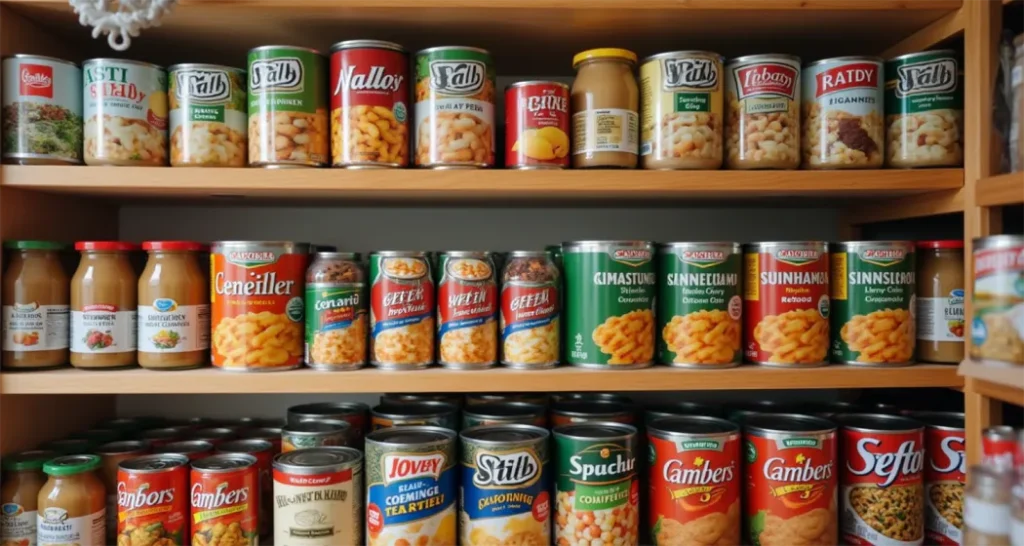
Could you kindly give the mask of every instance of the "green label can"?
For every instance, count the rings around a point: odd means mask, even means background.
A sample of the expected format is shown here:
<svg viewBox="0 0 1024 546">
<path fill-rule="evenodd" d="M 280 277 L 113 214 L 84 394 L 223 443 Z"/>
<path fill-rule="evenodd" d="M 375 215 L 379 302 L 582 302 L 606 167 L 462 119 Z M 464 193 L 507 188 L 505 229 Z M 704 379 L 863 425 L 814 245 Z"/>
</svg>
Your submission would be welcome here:
<svg viewBox="0 0 1024 546">
<path fill-rule="evenodd" d="M 625 369 L 647 367 L 653 363 L 654 349 L 654 323 L 656 280 L 653 245 L 646 241 L 586 241 L 563 244 L 563 261 L 565 285 L 566 359 L 572 365 L 588 367 Z"/>
<path fill-rule="evenodd" d="M 887 136 L 886 148 L 887 156 L 886 167 L 960 166 L 963 162 L 963 145 L 961 139 L 963 128 L 964 76 L 962 60 L 954 50 L 936 50 L 904 55 L 885 61 L 885 102 Z"/>
<path fill-rule="evenodd" d="M 169 68 L 170 138 L 171 166 L 206 166 L 245 167 L 247 155 L 247 115 L 246 72 L 240 69 L 218 65 L 189 63 L 174 65 Z"/>
<path fill-rule="evenodd" d="M 327 370 L 345 370 L 361 368 L 367 361 L 368 310 L 365 275 L 358 253 L 344 252 L 318 252 L 307 273 L 305 297 L 305 363 L 312 368 Z"/>
<path fill-rule="evenodd" d="M 738 365 L 742 362 L 741 338 L 742 301 L 740 287 L 742 268 L 742 254 L 740 244 L 729 242 L 677 242 L 659 246 L 658 275 L 658 347 L 660 363 L 680 367 L 729 367 Z"/>
<path fill-rule="evenodd" d="M 916 344 L 915 318 L 916 264 L 913 241 L 859 241 L 839 243 L 830 255 L 832 312 L 831 319 L 831 354 L 833 363 L 869 365 L 906 365 L 912 363 Z"/>
</svg>

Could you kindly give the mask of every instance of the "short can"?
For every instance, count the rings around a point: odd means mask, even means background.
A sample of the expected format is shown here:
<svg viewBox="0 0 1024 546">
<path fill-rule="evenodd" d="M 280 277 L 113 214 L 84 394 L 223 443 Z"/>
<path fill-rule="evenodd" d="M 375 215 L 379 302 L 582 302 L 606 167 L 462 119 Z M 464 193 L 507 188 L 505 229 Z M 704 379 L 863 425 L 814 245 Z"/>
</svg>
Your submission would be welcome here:
<svg viewBox="0 0 1024 546">
<path fill-rule="evenodd" d="M 719 169 L 723 163 L 724 98 L 723 58 L 719 54 L 705 51 L 677 51 L 657 54 L 643 60 L 640 66 L 639 77 L 641 96 L 641 140 L 640 144 L 641 166 L 645 169 Z"/>
<path fill-rule="evenodd" d="M 984 428 L 982 435 L 982 463 L 1001 472 L 1007 472 L 1013 469 L 1015 459 L 1018 449 L 1015 429 L 1011 426 L 1000 425 Z"/>
<path fill-rule="evenodd" d="M 173 427 L 167 427 L 144 430 L 140 432 L 137 436 L 140 440 L 146 441 L 154 448 L 173 442 L 185 439 L 191 434 L 192 429 L 185 426 L 175 426 Z"/>
<path fill-rule="evenodd" d="M 119 59 L 101 58 L 84 61 L 82 67 L 83 72 L 84 160 L 87 165 L 166 166 L 168 162 L 168 119 L 167 74 L 163 67 L 148 63 Z"/>
<path fill-rule="evenodd" d="M 435 288 L 431 264 L 424 251 L 380 251 L 370 254 L 370 361 L 376 368 L 401 370 L 425 368 L 434 362 L 435 340 Z"/>
<path fill-rule="evenodd" d="M 363 367 L 367 361 L 367 338 L 369 318 L 367 299 L 366 274 L 359 254 L 352 252 L 317 252 L 306 274 L 305 295 L 305 364 L 311 368 L 328 371 L 354 370 Z"/>
<path fill-rule="evenodd" d="M 1024 235 L 997 235 L 973 240 L 974 288 L 972 295 L 973 307 L 970 352 L 972 357 L 979 360 L 992 360 L 1024 365 L 1024 284 Z"/>
<path fill-rule="evenodd" d="M 347 447 L 316 447 L 278 454 L 273 460 L 273 496 L 270 500 L 273 510 L 274 544 L 281 546 L 296 544 L 307 546 L 331 546 L 344 544 L 363 545 L 363 452 Z"/>
<path fill-rule="evenodd" d="M 202 440 L 209 442 L 215 446 L 228 441 L 238 438 L 238 431 L 230 427 L 210 427 L 197 430 L 190 434 L 191 439 Z"/>
<path fill-rule="evenodd" d="M 473 405 L 463 409 L 461 426 L 462 430 L 483 425 L 510 424 L 524 424 L 547 428 L 547 407 L 532 403 L 519 401 L 496 401 Z"/>
<path fill-rule="evenodd" d="M 304 310 L 303 290 L 310 245 L 306 243 L 257 241 L 222 241 L 213 243 L 211 250 L 211 312 L 212 342 L 211 358 L 213 366 L 232 371 L 273 371 L 291 369 L 301 365 L 304 353 L 303 342 Z"/>
<path fill-rule="evenodd" d="M 548 407 L 549 401 L 549 397 L 547 393 L 529 392 L 521 393 L 473 393 L 465 395 L 465 407 L 468 407 L 496 402 L 509 402 L 509 401 L 530 403 L 544 407 Z"/>
<path fill-rule="evenodd" d="M 293 424 L 309 420 L 339 420 L 347 422 L 351 425 L 351 430 L 356 446 L 361 449 L 364 435 L 369 431 L 370 420 L 369 415 L 370 409 L 368 405 L 360 402 L 321 402 L 300 405 L 289 407 L 287 411 L 287 424 Z"/>
<path fill-rule="evenodd" d="M 830 304 L 828 243 L 809 241 L 805 242 L 772 242 L 752 243 L 744 246 L 744 337 L 745 357 L 748 362 L 779 367 L 808 367 L 825 365 L 828 361 Z"/>
<path fill-rule="evenodd" d="M 153 449 L 155 453 L 162 453 L 181 454 L 187 457 L 191 461 L 202 459 L 214 453 L 214 445 L 208 441 L 202 440 L 182 440 L 168 443 Z"/>
<path fill-rule="evenodd" d="M 725 407 L 725 417 L 729 420 L 737 423 L 742 426 L 748 417 L 753 415 L 764 414 L 776 414 L 789 413 L 794 410 L 794 406 L 773 400 L 759 399 L 761 400 L 748 400 L 743 402 L 730 404 Z"/>
<path fill-rule="evenodd" d="M 963 542 L 963 530 L 964 488 L 966 480 L 966 449 L 963 413 L 945 412 L 913 412 L 910 417 L 925 424 L 924 502 L 925 543 L 943 546 L 960 546 Z"/>
<path fill-rule="evenodd" d="M 648 406 L 643 409 L 643 417 L 644 423 L 648 425 L 658 419 L 682 416 L 715 417 L 722 417 L 722 412 L 721 408 L 706 404 L 688 401 L 674 401 L 658 403 Z"/>
<path fill-rule="evenodd" d="M 741 297 L 742 255 L 739 243 L 725 242 L 676 242 L 658 246 L 658 358 L 660 363 L 680 367 L 720 368 L 736 366 L 742 362 L 741 337 L 742 301 Z"/>
<path fill-rule="evenodd" d="M 269 536 L 272 530 L 273 514 L 272 494 L 273 488 L 271 475 L 272 471 L 272 461 L 278 453 L 270 441 L 257 439 L 238 439 L 222 443 L 216 447 L 216 453 L 244 453 L 256 457 L 260 488 L 259 493 L 259 504 L 260 536 Z"/>
<path fill-rule="evenodd" d="M 169 66 L 170 138 L 170 165 L 175 166 L 229 167 L 246 167 L 248 150 L 247 117 L 247 77 L 245 71 L 237 68 L 211 64 L 189 63 Z"/>
<path fill-rule="evenodd" d="M 804 67 L 801 79 L 803 83 L 802 119 L 803 135 L 802 141 L 803 167 L 811 169 L 881 168 L 884 161 L 885 134 L 883 105 L 885 82 L 883 60 L 875 57 L 848 56 L 818 60 Z"/>
<path fill-rule="evenodd" d="M 409 141 L 409 68 L 408 53 L 397 43 L 375 40 L 349 40 L 332 45 L 330 58 L 331 156 L 333 166 L 352 168 L 391 167 L 408 167 Z"/>
<path fill-rule="evenodd" d="M 283 425 L 280 427 L 262 427 L 243 430 L 239 434 L 239 439 L 255 439 L 266 440 L 272 444 L 275 453 L 281 452 L 283 441 L 282 439 Z"/>
<path fill-rule="evenodd" d="M 136 458 L 152 453 L 152 445 L 142 440 L 121 440 L 102 444 L 92 450 L 93 453 L 100 456 L 101 464 L 98 474 L 103 481 L 106 491 L 106 536 L 108 541 L 116 541 L 118 530 L 118 476 L 121 462 Z"/>
<path fill-rule="evenodd" d="M 432 168 L 491 167 L 495 165 L 496 126 L 495 122 L 496 78 L 495 66 L 490 52 L 475 47 L 443 46 L 426 49 L 416 53 L 414 70 L 416 82 L 415 92 L 414 125 L 415 166 Z"/>
<path fill-rule="evenodd" d="M 788 55 L 765 54 L 740 57 L 730 60 L 726 66 L 726 110 L 725 136 L 726 164 L 729 169 L 795 169 L 799 167 L 801 142 L 800 120 L 801 90 L 800 82 L 801 58 Z"/>
<path fill-rule="evenodd" d="M 428 425 L 457 431 L 459 427 L 459 411 L 458 407 L 447 402 L 423 400 L 425 401 L 395 402 L 384 402 L 373 408 L 371 412 L 371 430 L 376 430 L 401 426 L 411 426 Z"/>
<path fill-rule="evenodd" d="M 328 165 L 328 151 L 327 70 L 325 57 L 317 50 L 299 47 L 273 45 L 254 48 L 248 52 L 248 123 L 249 165 L 267 167 L 319 167 Z"/>
<path fill-rule="evenodd" d="M 964 129 L 964 70 L 962 58 L 954 50 L 935 50 L 907 54 L 885 61 L 885 85 L 886 167 L 954 167 L 963 165 L 964 147 L 962 137 Z"/>
<path fill-rule="evenodd" d="M 116 523 L 116 544 L 136 544 L 132 538 L 144 533 L 149 543 L 164 546 L 182 546 L 190 544 L 189 481 L 189 459 L 182 454 L 153 454 L 133 458 L 121 462 L 117 472 L 116 513 L 113 518 Z"/>
<path fill-rule="evenodd" d="M 259 501 L 260 482 L 256 456 L 242 453 L 222 453 L 191 462 L 191 539 L 189 543 L 196 545 L 222 544 L 257 545 L 260 530 L 259 515 L 260 510 Z"/>
<path fill-rule="evenodd" d="M 463 407 L 463 398 L 461 394 L 439 393 L 387 393 L 380 396 L 380 404 L 390 404 L 414 402 L 427 401 L 444 402 L 448 403 L 457 408 Z"/>
<path fill-rule="evenodd" d="M 307 420 L 296 423 L 290 423 L 282 428 L 282 442 L 281 449 L 282 453 L 313 447 L 332 446 L 348 446 L 352 441 L 355 435 L 350 424 L 345 421 L 329 419 L 320 419 L 316 420 Z"/>
<path fill-rule="evenodd" d="M 550 427 L 556 427 L 570 424 L 600 422 L 614 422 L 630 424 L 634 424 L 636 420 L 635 411 L 632 405 L 617 400 L 595 399 L 583 399 L 579 400 L 562 400 L 553 402 L 550 413 Z"/>
<path fill-rule="evenodd" d="M 653 364 L 655 343 L 654 324 L 656 279 L 653 243 L 645 241 L 584 241 L 563 244 L 563 261 L 565 276 L 566 361 L 571 365 L 607 369 L 626 369 L 647 367 Z"/>
<path fill-rule="evenodd" d="M 525 544 L 546 545 L 555 543 L 551 540 L 551 512 L 549 474 L 549 431 L 543 428 L 522 424 L 499 424 L 473 427 L 461 432 L 460 528 L 461 544 Z"/>
<path fill-rule="evenodd" d="M 476 251 L 445 251 L 439 257 L 439 274 L 437 290 L 438 362 L 446 368 L 461 369 L 481 369 L 495 365 L 498 359 L 497 336 L 498 291 L 493 257 L 490 252 Z"/>
<path fill-rule="evenodd" d="M 570 164 L 569 86 L 560 82 L 546 81 L 521 81 L 508 86 L 505 91 L 505 167 L 519 169 L 567 169 Z"/>
<path fill-rule="evenodd" d="M 77 64 L 60 59 L 36 55 L 16 54 L 2 60 L 3 87 L 2 92 L 2 162 L 26 165 L 52 164 L 82 164 L 83 112 L 82 71 Z"/>
<path fill-rule="evenodd" d="M 501 284 L 499 325 L 501 341 L 501 363 L 507 367 L 523 369 L 541 369 L 556 367 L 560 360 L 561 273 L 549 254 L 545 251 L 512 251 L 504 267 Z"/>
</svg>

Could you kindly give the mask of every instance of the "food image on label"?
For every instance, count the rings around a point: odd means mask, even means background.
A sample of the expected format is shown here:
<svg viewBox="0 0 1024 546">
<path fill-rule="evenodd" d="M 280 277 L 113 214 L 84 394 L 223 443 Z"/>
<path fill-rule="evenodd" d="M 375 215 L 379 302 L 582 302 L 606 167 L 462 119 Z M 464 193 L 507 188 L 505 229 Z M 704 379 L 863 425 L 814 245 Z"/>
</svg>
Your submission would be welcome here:
<svg viewBox="0 0 1024 546">
<path fill-rule="evenodd" d="M 244 71 L 226 66 L 198 64 L 172 65 L 169 70 L 170 131 L 171 166 L 185 165 L 241 167 L 246 165 L 248 148 L 247 141 L 247 114 L 246 75 Z"/>
<path fill-rule="evenodd" d="M 803 87 L 803 150 L 804 164 L 810 167 L 846 168 L 853 167 L 881 167 L 883 163 L 884 136 L 883 115 L 884 78 L 882 59 L 871 57 L 843 57 L 818 61 L 805 67 L 802 75 Z"/>
<path fill-rule="evenodd" d="M 964 300 L 965 294 L 963 289 L 953 289 L 946 297 L 936 298 L 917 298 L 916 312 L 917 316 L 918 339 L 933 341 L 963 341 L 965 325 Z"/>
<path fill-rule="evenodd" d="M 175 300 L 168 298 L 158 298 L 149 305 L 138 306 L 139 320 L 138 350 L 144 352 L 188 352 L 208 349 L 210 341 L 210 309 L 208 304 L 179 306 Z"/>
<path fill-rule="evenodd" d="M 945 413 L 925 413 L 912 415 L 926 424 L 925 437 L 924 485 L 925 489 L 924 502 L 925 541 L 929 544 L 944 546 L 957 546 L 963 543 L 964 511 L 964 488 L 966 480 L 966 450 L 963 414 Z"/>
<path fill-rule="evenodd" d="M 191 517 L 189 523 L 192 535 L 191 544 L 195 546 L 209 546 L 234 544 L 238 546 L 257 546 L 259 535 L 259 495 L 260 485 L 256 458 L 248 454 L 229 453 L 212 456 L 192 462 L 190 495 L 191 505 Z"/>
<path fill-rule="evenodd" d="M 971 356 L 977 359 L 988 359 L 1024 365 L 1024 237 L 1011 235 L 1003 235 L 977 240 L 973 256 L 975 277 L 974 287 Z"/>
<path fill-rule="evenodd" d="M 363 497 L 363 461 L 361 452 L 348 448 L 321 448 L 305 450 L 275 457 L 273 465 L 273 513 L 274 545 L 279 546 L 333 546 L 346 544 L 359 545 L 364 544 L 362 515 Z"/>
<path fill-rule="evenodd" d="M 306 363 L 329 365 L 360 364 L 366 363 L 366 339 L 369 322 L 364 282 L 344 282 L 340 280 L 336 282 L 306 283 Z"/>
<path fill-rule="evenodd" d="M 800 162 L 800 58 L 783 55 L 754 55 L 731 60 L 726 67 L 726 106 L 727 112 L 725 128 L 727 163 L 730 168 L 797 168 Z"/>
<path fill-rule="evenodd" d="M 908 54 L 885 62 L 885 109 L 887 166 L 904 167 L 931 166 L 957 166 L 963 163 L 962 131 L 964 126 L 963 112 L 964 76 L 962 60 L 951 49 Z"/>
<path fill-rule="evenodd" d="M 70 305 L 40 305 L 34 303 L 17 303 L 13 305 L 3 305 L 2 312 L 3 351 L 39 351 L 69 348 L 69 321 Z"/>
<path fill-rule="evenodd" d="M 86 164 L 137 164 L 161 166 L 168 164 L 168 118 L 167 75 L 163 68 L 146 63 L 114 59 L 94 59 L 83 62 L 84 106 L 84 151 Z"/>
<path fill-rule="evenodd" d="M 82 73 L 78 66 L 64 60 L 30 55 L 15 55 L 3 59 L 2 120 L 2 153 L 4 158 L 32 162 L 80 164 L 82 160 Z"/>
<path fill-rule="evenodd" d="M 442 272 L 438 285 L 438 326 L 439 362 L 443 365 L 488 365 L 497 362 L 497 288 L 493 261 L 488 253 L 443 253 L 438 261 Z"/>
<path fill-rule="evenodd" d="M 502 343 L 502 363 L 514 367 L 546 367 L 556 365 L 560 359 L 560 314 L 561 308 L 560 273 L 550 258 L 543 251 L 538 253 L 517 251 L 513 253 L 505 269 L 501 287 L 500 328 Z"/>
<path fill-rule="evenodd" d="M 373 364 L 379 366 L 403 366 L 420 367 L 433 363 L 435 332 L 434 328 L 435 296 L 434 285 L 429 264 L 423 253 L 384 253 L 372 253 L 370 260 L 370 357 Z"/>
<path fill-rule="evenodd" d="M 161 454 L 145 456 L 123 462 L 117 477 L 116 506 L 116 524 L 117 546 L 180 546 L 189 544 L 189 478 L 187 457 L 179 454 Z"/>
<path fill-rule="evenodd" d="M 71 310 L 71 351 L 81 353 L 112 353 L 136 351 L 137 310 L 123 311 L 117 305 L 99 304 L 89 304 L 80 310 Z"/>
<path fill-rule="evenodd" d="M 569 142 L 569 87 L 563 83 L 542 81 L 527 81 L 514 84 L 508 87 L 505 94 L 506 143 L 505 167 L 552 167 L 565 168 L 569 166 L 570 147 Z"/>
</svg>

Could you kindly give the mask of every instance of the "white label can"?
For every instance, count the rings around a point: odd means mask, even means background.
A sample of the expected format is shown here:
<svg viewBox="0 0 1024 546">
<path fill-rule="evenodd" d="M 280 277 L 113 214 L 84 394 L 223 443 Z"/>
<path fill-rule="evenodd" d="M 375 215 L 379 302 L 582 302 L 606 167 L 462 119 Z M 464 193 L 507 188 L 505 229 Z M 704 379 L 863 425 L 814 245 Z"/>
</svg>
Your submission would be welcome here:
<svg viewBox="0 0 1024 546">
<path fill-rule="evenodd" d="M 356 449 L 345 447 L 316 447 L 282 453 L 273 458 L 274 544 L 278 546 L 331 546 L 341 544 L 363 544 L 362 496 L 363 492 L 363 454 Z"/>
<path fill-rule="evenodd" d="M 115 59 L 93 59 L 83 62 L 83 103 L 85 124 L 84 135 L 84 156 L 87 165 L 135 165 L 164 166 L 168 164 L 168 108 L 166 71 L 160 66 L 140 62 Z"/>
<path fill-rule="evenodd" d="M 804 167 L 816 169 L 881 168 L 884 160 L 884 111 L 883 106 L 885 81 L 883 60 L 873 57 L 841 57 L 817 61 L 805 66 L 802 77 L 803 93 L 802 124 L 803 128 L 802 149 Z"/>
</svg>

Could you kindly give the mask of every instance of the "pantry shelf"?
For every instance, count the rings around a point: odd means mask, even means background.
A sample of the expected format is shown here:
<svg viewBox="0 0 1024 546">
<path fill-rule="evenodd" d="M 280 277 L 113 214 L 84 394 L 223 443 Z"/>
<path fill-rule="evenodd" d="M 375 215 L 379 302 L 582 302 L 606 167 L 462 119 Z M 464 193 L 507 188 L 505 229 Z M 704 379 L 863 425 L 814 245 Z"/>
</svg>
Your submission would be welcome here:
<svg viewBox="0 0 1024 546">
<path fill-rule="evenodd" d="M 1024 367 L 999 362 L 977 361 L 968 359 L 962 362 L 959 368 L 959 374 L 971 382 L 975 391 L 992 398 L 1019 406 L 1024 407 Z"/>
<path fill-rule="evenodd" d="M 1016 172 L 987 177 L 979 180 L 976 186 L 976 201 L 979 206 L 998 206 L 1018 204 L 1024 203 L 1024 173 Z"/>
</svg>

